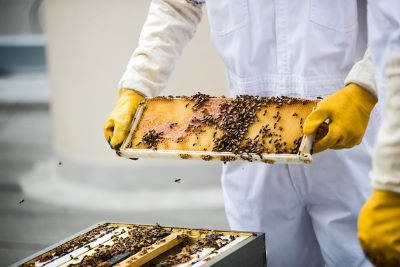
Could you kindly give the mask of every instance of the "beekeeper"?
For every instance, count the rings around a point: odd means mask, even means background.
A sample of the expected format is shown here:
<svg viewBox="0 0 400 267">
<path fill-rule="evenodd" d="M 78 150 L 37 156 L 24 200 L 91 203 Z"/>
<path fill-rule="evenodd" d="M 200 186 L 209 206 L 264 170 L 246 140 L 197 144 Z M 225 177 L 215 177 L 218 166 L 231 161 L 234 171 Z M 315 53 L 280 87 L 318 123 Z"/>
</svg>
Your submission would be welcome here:
<svg viewBox="0 0 400 267">
<path fill-rule="evenodd" d="M 206 4 L 210 23 L 212 42 L 226 66 L 231 95 L 246 94 L 265 96 L 280 95 L 305 98 L 325 97 L 318 109 L 305 120 L 304 132 L 311 135 L 326 118 L 330 121 L 328 135 L 315 144 L 314 151 L 319 152 L 331 148 L 349 148 L 361 142 L 356 148 L 343 151 L 328 150 L 314 155 L 315 162 L 312 166 L 289 165 L 269 165 L 262 163 L 232 162 L 223 166 L 222 182 L 227 216 L 232 229 L 266 232 L 268 266 L 369 266 L 357 240 L 357 221 L 359 210 L 370 194 L 370 187 L 366 178 L 371 166 L 371 151 L 377 126 L 378 112 L 374 109 L 368 126 L 371 112 L 377 101 L 377 95 L 370 54 L 366 49 L 367 40 L 366 27 L 366 4 L 357 4 L 357 0 L 316 0 L 300 1 L 278 0 L 274 1 L 256 0 L 207 0 Z M 136 49 L 119 84 L 119 97 L 111 114 L 105 124 L 105 137 L 112 147 L 118 148 L 126 137 L 133 114 L 142 97 L 158 95 L 164 87 L 182 50 L 194 34 L 202 15 L 203 1 L 189 0 L 153 0 Z"/>
<path fill-rule="evenodd" d="M 364 206 L 359 217 L 359 237 L 361 244 L 369 259 L 377 266 L 400 266 L 400 2 L 396 0 L 369 1 L 368 12 L 369 37 L 374 57 L 374 64 L 377 76 L 378 86 L 381 92 L 385 92 L 384 118 L 378 136 L 375 152 L 373 156 L 373 169 L 370 175 L 374 191 L 372 196 Z"/>
</svg>

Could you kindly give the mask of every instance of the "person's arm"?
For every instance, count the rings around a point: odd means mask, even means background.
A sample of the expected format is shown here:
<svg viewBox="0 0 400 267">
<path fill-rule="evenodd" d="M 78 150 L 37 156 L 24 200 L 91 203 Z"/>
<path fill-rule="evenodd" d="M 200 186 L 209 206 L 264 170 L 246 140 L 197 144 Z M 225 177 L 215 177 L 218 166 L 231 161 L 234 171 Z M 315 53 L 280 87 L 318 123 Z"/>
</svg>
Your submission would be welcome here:
<svg viewBox="0 0 400 267">
<path fill-rule="evenodd" d="M 400 266 L 400 54 L 396 56 L 391 57 L 388 66 L 386 78 L 386 99 L 384 107 L 384 118 L 379 132 L 373 159 L 373 168 L 370 174 L 372 185 L 374 189 L 372 196 L 365 204 L 360 213 L 358 223 L 358 236 L 362 247 L 371 262 L 377 266 Z"/>
<path fill-rule="evenodd" d="M 150 6 L 148 16 L 141 33 L 138 46 L 132 55 L 128 64 L 125 72 L 120 80 L 119 87 L 133 89 L 141 93 L 146 96 L 154 96 L 160 93 L 165 87 L 166 83 L 174 68 L 176 61 L 181 54 L 183 49 L 195 33 L 197 25 L 200 21 L 202 16 L 202 1 L 170 0 L 153 0 Z"/>
<path fill-rule="evenodd" d="M 313 151 L 316 153 L 329 149 L 339 149 L 350 148 L 360 143 L 365 133 L 367 127 L 371 112 L 377 102 L 378 95 L 375 82 L 372 59 L 368 48 L 363 58 L 355 64 L 345 80 L 345 87 L 324 99 L 319 102 L 316 108 L 305 120 L 303 131 L 305 135 L 310 135 L 316 133 L 317 129 L 327 120 L 329 120 L 328 131 L 326 135 L 319 140 L 316 140 L 313 145 Z"/>
<path fill-rule="evenodd" d="M 373 187 L 400 193 L 400 2 L 397 0 L 382 0 L 378 1 L 369 1 L 368 6 L 368 33 L 373 55 L 377 78 L 382 91 L 385 91 L 384 108 L 382 124 L 378 136 L 373 161 L 373 169 L 370 174 Z"/>
<path fill-rule="evenodd" d="M 119 84 L 120 91 L 117 101 L 110 115 L 106 121 L 104 127 L 104 134 L 105 138 L 112 148 L 118 149 L 127 136 L 132 119 L 142 99 L 146 96 L 154 96 L 160 93 L 165 87 L 168 79 L 173 71 L 176 61 L 189 41 L 195 34 L 196 28 L 202 17 L 202 1 L 190 0 L 152 0 L 147 19 L 143 27 L 140 37 L 138 46 L 131 57 L 125 72 L 122 77 Z"/>
<path fill-rule="evenodd" d="M 375 152 L 373 158 L 373 169 L 370 174 L 372 185 L 374 188 L 392 191 L 395 192 L 400 193 L 400 54 L 396 56 L 392 56 L 388 64 L 386 85 L 387 85 L 384 109 L 384 118 L 378 135 Z"/>
<path fill-rule="evenodd" d="M 372 195 L 361 210 L 358 221 L 358 238 L 365 253 L 371 262 L 376 266 L 400 266 L 400 136 L 400 2 L 396 0 L 373 0 L 368 2 L 368 30 L 369 40 L 372 50 L 378 84 L 385 96 L 383 100 L 384 108 L 382 124 L 379 132 L 373 157 L 373 168 L 370 174 L 371 182 L 374 189 Z"/>
</svg>

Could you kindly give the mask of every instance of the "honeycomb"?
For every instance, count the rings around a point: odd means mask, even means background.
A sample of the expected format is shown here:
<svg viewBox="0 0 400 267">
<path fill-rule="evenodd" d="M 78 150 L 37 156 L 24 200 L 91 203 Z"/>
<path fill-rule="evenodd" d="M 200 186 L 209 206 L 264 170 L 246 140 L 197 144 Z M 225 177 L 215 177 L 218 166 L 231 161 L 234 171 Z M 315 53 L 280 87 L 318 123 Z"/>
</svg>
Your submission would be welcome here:
<svg viewBox="0 0 400 267">
<path fill-rule="evenodd" d="M 198 93 L 191 97 L 159 97 L 146 99 L 144 108 L 136 128 L 126 148 L 131 149 L 144 149 L 165 150 L 231 152 L 237 154 L 256 153 L 297 154 L 303 134 L 302 129 L 304 120 L 317 104 L 317 100 L 313 100 L 285 97 L 261 97 L 242 95 L 235 98 L 212 97 Z"/>
</svg>

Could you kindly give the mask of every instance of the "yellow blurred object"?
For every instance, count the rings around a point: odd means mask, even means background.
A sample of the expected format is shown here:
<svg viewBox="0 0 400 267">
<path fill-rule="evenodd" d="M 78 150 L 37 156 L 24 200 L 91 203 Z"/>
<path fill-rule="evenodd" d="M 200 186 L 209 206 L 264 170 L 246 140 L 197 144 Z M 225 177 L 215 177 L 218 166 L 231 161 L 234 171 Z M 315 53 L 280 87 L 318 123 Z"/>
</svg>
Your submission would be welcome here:
<svg viewBox="0 0 400 267">
<path fill-rule="evenodd" d="M 361 245 L 369 260 L 377 267 L 383 266 L 396 267 L 400 266 L 400 194 L 388 191 L 380 190 L 376 189 L 371 197 L 363 207 L 359 216 L 358 225 L 358 234 Z"/>
<path fill-rule="evenodd" d="M 310 135 L 317 132 L 318 128 L 327 120 L 329 120 L 329 126 L 328 133 L 322 138 L 314 143 L 313 148 L 314 153 L 320 152 L 329 148 L 334 149 L 350 148 L 357 145 L 361 142 L 367 127 L 371 111 L 377 102 L 376 97 L 358 85 L 351 83 L 340 90 L 324 99 L 318 104 L 316 109 L 306 118 L 304 125 L 303 131 L 305 135 Z"/>
<path fill-rule="evenodd" d="M 118 149 L 127 136 L 134 115 L 140 103 L 145 97 L 133 90 L 124 88 L 119 91 L 119 96 L 113 109 L 110 115 L 106 121 L 104 127 L 104 135 L 106 139 L 109 143 L 112 148 Z"/>
</svg>

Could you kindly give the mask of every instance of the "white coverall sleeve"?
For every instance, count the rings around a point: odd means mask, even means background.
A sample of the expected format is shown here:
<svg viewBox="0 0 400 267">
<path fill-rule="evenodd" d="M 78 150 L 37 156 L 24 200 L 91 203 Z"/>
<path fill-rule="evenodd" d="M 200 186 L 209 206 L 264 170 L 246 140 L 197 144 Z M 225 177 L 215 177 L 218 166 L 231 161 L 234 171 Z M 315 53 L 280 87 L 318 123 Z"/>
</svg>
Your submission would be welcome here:
<svg viewBox="0 0 400 267">
<path fill-rule="evenodd" d="M 345 85 L 352 83 L 354 83 L 360 86 L 372 94 L 377 98 L 379 96 L 376 84 L 375 77 L 374 69 L 371 52 L 369 48 L 368 48 L 365 53 L 363 58 L 354 65 L 351 70 L 347 76 L 345 80 Z"/>
<path fill-rule="evenodd" d="M 370 174 L 371 181 L 373 187 L 381 189 L 388 190 L 400 193 L 400 53 L 396 56 L 392 56 L 389 62 L 387 70 L 387 81 L 386 100 L 384 108 L 384 118 L 379 132 L 373 159 L 373 168 Z"/>
<path fill-rule="evenodd" d="M 202 1 L 186 0 L 153 0 L 150 6 L 148 16 L 140 34 L 139 44 L 132 55 L 125 71 L 119 83 L 119 88 L 127 88 L 136 90 L 146 96 L 154 96 L 160 93 L 165 87 L 166 83 L 174 68 L 176 60 L 182 52 L 185 46 L 194 35 L 198 24 L 202 16 Z"/>
<path fill-rule="evenodd" d="M 385 94 L 384 103 L 383 121 L 378 135 L 375 150 L 373 157 L 373 168 L 370 174 L 371 182 L 373 187 L 400 193 L 400 0 L 370 0 L 368 3 L 368 28 L 369 42 L 371 46 L 378 85 L 380 91 Z"/>
</svg>

